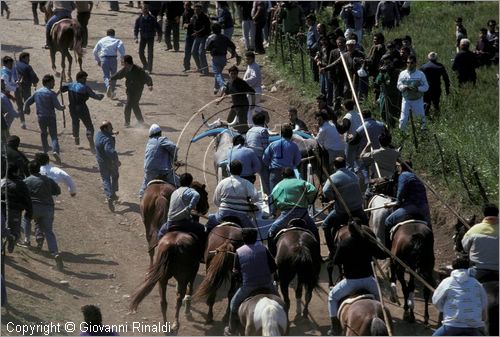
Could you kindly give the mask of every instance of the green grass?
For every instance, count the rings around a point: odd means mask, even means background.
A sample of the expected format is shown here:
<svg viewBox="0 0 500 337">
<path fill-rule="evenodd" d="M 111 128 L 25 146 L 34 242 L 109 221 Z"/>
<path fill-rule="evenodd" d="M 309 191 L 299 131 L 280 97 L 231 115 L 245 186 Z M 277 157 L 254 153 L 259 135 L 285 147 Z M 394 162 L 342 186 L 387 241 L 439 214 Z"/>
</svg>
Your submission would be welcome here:
<svg viewBox="0 0 500 337">
<path fill-rule="evenodd" d="M 395 38 L 410 35 L 417 53 L 419 65 L 425 63 L 427 54 L 432 50 L 439 54 L 439 61 L 445 65 L 451 80 L 451 92 L 449 96 L 443 95 L 441 102 L 441 114 L 439 118 L 429 122 L 429 131 L 425 134 L 418 134 L 419 149 L 416 151 L 411 137 L 404 138 L 397 132 L 393 132 L 396 146 L 404 143 L 403 157 L 412 159 L 417 172 L 425 175 L 441 194 L 460 203 L 467 204 L 477 211 L 482 203 L 478 187 L 470 169 L 475 167 L 490 202 L 498 203 L 499 121 L 498 69 L 498 65 L 477 69 L 478 81 L 476 86 L 458 87 L 456 76 L 451 69 L 452 60 L 455 55 L 455 17 L 462 17 L 473 47 L 476 43 L 480 28 L 485 27 L 489 19 L 498 19 L 499 4 L 495 2 L 478 2 L 454 5 L 448 2 L 436 2 L 416 1 L 412 3 L 411 13 L 398 28 L 384 33 L 387 42 Z M 300 53 L 296 51 L 292 53 L 296 72 L 291 72 L 290 57 L 285 44 L 285 65 L 282 62 L 280 49 L 270 45 L 267 58 L 269 71 L 285 81 L 293 90 L 297 90 L 300 94 L 296 99 L 306 103 L 311 103 L 319 92 L 319 85 L 313 82 L 307 58 L 305 61 L 306 81 L 302 81 L 300 67 Z M 459 155 L 464 173 L 464 177 L 472 195 L 472 201 L 468 198 L 458 173 L 456 153 Z M 434 133 L 439 140 L 443 149 L 444 166 L 434 138 Z M 367 51 L 371 43 L 371 35 L 365 34 L 363 40 L 364 47 Z M 365 105 L 378 113 L 378 109 L 370 96 Z M 319 14 L 320 20 L 327 20 L 330 8 L 325 12 Z M 444 182 L 443 174 L 448 178 L 448 184 Z"/>
</svg>

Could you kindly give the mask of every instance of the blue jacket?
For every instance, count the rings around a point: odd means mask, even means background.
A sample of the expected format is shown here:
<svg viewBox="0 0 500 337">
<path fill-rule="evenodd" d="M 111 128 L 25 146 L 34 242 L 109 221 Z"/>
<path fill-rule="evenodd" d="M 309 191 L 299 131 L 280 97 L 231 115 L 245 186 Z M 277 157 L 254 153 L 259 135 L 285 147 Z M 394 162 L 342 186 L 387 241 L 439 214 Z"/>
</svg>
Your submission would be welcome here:
<svg viewBox="0 0 500 337">
<path fill-rule="evenodd" d="M 115 139 L 112 135 L 107 132 L 99 131 L 96 135 L 95 140 L 96 158 L 99 166 L 104 166 L 110 169 L 118 169 L 118 165 L 119 161 L 118 159 L 118 155 L 115 149 Z"/>
<path fill-rule="evenodd" d="M 312 26 L 308 28 L 307 35 L 306 34 L 307 40 L 307 47 L 310 52 L 314 52 L 314 56 L 317 51 L 318 51 L 319 47 L 319 41 L 320 37 L 319 33 L 316 28 L 316 24 L 313 24 Z"/>
<path fill-rule="evenodd" d="M 300 164 L 301 160 L 301 154 L 298 146 L 292 141 L 283 138 L 270 144 L 266 149 L 263 156 L 263 163 L 271 169 L 278 168 L 284 168 L 289 167 L 294 169 Z"/>
<path fill-rule="evenodd" d="M 144 168 L 145 171 L 162 170 L 167 170 L 167 171 L 172 169 L 172 165 L 176 158 L 177 147 L 172 141 L 165 137 L 154 137 L 149 139 L 146 145 L 145 153 Z"/>
<path fill-rule="evenodd" d="M 69 105 L 70 109 L 78 107 L 84 109 L 88 111 L 88 107 L 86 105 L 86 101 L 91 97 L 100 101 L 103 97 L 103 95 L 99 95 L 93 92 L 91 88 L 85 84 L 77 82 L 73 82 L 66 85 L 62 86 L 61 91 L 64 92 L 68 92 L 69 101 Z"/>
<path fill-rule="evenodd" d="M 17 76 L 21 79 L 22 79 L 21 83 L 21 87 L 24 89 L 29 89 L 33 84 L 37 84 L 39 81 L 39 79 L 31 66 L 31 65 L 25 63 L 25 62 L 20 61 L 16 63 L 16 68 Z"/>
<path fill-rule="evenodd" d="M 245 145 L 253 150 L 261 161 L 265 150 L 269 145 L 269 134 L 268 129 L 262 126 L 255 125 L 248 130 L 245 136 L 246 140 L 246 144 Z"/>
<path fill-rule="evenodd" d="M 149 14 L 145 16 L 141 14 L 137 19 L 135 23 L 134 32 L 134 37 L 137 38 L 140 32 L 141 38 L 146 40 L 150 39 L 154 39 L 155 35 L 155 30 L 160 37 L 162 33 L 162 28 L 156 20 L 155 17 Z"/>
<path fill-rule="evenodd" d="M 421 208 L 428 207 L 428 202 L 426 194 L 426 190 L 424 185 L 416 175 L 410 172 L 405 171 L 400 174 L 398 181 L 398 188 L 396 197 L 401 207 L 408 205 L 413 205 Z"/>
<path fill-rule="evenodd" d="M 55 92 L 45 86 L 35 91 L 35 92 L 32 96 L 28 98 L 24 104 L 24 111 L 35 102 L 36 104 L 36 113 L 39 118 L 50 117 L 56 117 L 55 113 L 55 109 L 62 111 L 63 109 L 58 100 Z"/>
<path fill-rule="evenodd" d="M 230 164 L 232 160 L 237 160 L 242 163 L 243 169 L 240 176 L 247 177 L 255 174 L 260 171 L 261 167 L 261 162 L 253 150 L 249 148 L 244 146 L 239 145 L 228 150 L 228 164 Z"/>
</svg>

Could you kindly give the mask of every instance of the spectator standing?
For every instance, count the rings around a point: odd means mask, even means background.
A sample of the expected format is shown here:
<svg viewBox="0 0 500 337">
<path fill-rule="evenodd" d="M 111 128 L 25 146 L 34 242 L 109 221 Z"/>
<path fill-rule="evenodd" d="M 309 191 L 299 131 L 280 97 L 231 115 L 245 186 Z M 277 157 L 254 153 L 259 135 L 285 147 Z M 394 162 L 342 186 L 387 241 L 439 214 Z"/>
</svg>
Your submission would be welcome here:
<svg viewBox="0 0 500 337">
<path fill-rule="evenodd" d="M 496 29 L 497 24 L 495 20 L 491 19 L 492 20 L 489 20 L 487 24 L 488 28 L 487 34 L 486 36 L 492 47 L 494 54 L 493 59 L 493 63 L 497 64 L 499 60 L 499 33 Z"/>
<path fill-rule="evenodd" d="M 321 36 L 319 42 L 319 48 L 314 60 L 318 69 L 319 74 L 320 88 L 321 94 L 325 96 L 327 100 L 327 105 L 332 106 L 333 104 L 333 97 L 332 84 L 327 72 L 319 71 L 319 69 L 324 68 L 328 64 L 328 60 L 332 47 L 330 40 L 327 36 Z"/>
<path fill-rule="evenodd" d="M 456 31 L 455 30 L 456 42 L 456 50 L 458 54 L 460 51 L 460 44 L 462 39 L 467 39 L 467 31 L 463 24 L 463 20 L 461 17 L 457 17 L 455 21 Z"/>
<path fill-rule="evenodd" d="M 253 21 L 252 15 L 253 1 L 237 1 L 237 5 L 238 5 L 240 9 L 242 29 L 244 38 L 245 49 L 248 51 L 255 51 L 255 38 L 256 30 L 255 25 Z"/>
<path fill-rule="evenodd" d="M 77 14 L 77 20 L 81 26 L 82 38 L 82 47 L 86 49 L 88 42 L 88 30 L 87 26 L 90 18 L 93 7 L 93 1 L 75 1 Z"/>
<path fill-rule="evenodd" d="M 293 131 L 298 131 L 300 130 L 306 132 L 308 131 L 308 128 L 305 122 L 298 118 L 298 113 L 297 108 L 293 107 L 289 107 L 288 110 L 288 114 L 289 122 L 293 129 Z"/>
<path fill-rule="evenodd" d="M 213 91 L 215 95 L 224 88 L 225 84 L 224 79 L 222 74 L 223 70 L 227 63 L 227 56 L 228 50 L 231 54 L 231 58 L 235 57 L 239 60 L 239 57 L 236 52 L 236 47 L 232 41 L 226 36 L 220 33 L 222 30 L 220 24 L 216 23 L 212 26 L 213 34 L 209 36 L 206 42 L 206 50 L 209 51 L 212 57 L 212 67 L 214 74 L 214 87 Z"/>
<path fill-rule="evenodd" d="M 122 64 L 125 56 L 125 49 L 122 40 L 115 37 L 115 29 L 108 29 L 105 37 L 100 39 L 94 47 L 93 52 L 94 57 L 98 64 L 102 69 L 104 83 L 106 87 L 106 95 L 110 98 L 114 98 L 116 94 L 115 93 L 116 80 L 110 80 L 111 75 L 117 73 L 117 57 L 119 53 Z"/>
<path fill-rule="evenodd" d="M 436 111 L 436 116 L 440 110 L 441 86 L 441 78 L 444 82 L 446 95 L 449 95 L 450 91 L 450 83 L 448 75 L 444 65 L 438 62 L 438 55 L 434 52 L 430 52 L 428 55 L 428 61 L 426 64 L 422 65 L 420 69 L 425 75 L 429 85 L 428 91 L 424 93 L 424 98 L 425 112 L 428 117 L 429 113 L 432 103 Z"/>
<path fill-rule="evenodd" d="M 231 66 L 228 70 L 230 76 L 230 80 L 226 85 L 222 97 L 215 103 L 218 104 L 227 96 L 231 96 L 232 102 L 232 106 L 227 118 L 228 123 L 233 123 L 236 119 L 236 124 L 234 127 L 238 132 L 243 134 L 247 132 L 249 128 L 247 119 L 249 106 L 255 106 L 255 91 L 249 84 L 238 76 L 239 69 L 235 66 Z M 250 105 L 247 95 L 250 94 Z"/>
<path fill-rule="evenodd" d="M 229 9 L 228 2 L 226 1 L 216 1 L 217 11 L 217 16 L 211 18 L 212 20 L 216 20 L 220 25 L 222 29 L 222 34 L 231 39 L 234 31 L 234 27 L 233 18 L 231 13 Z"/>
<path fill-rule="evenodd" d="M 460 42 L 460 50 L 455 57 L 453 61 L 452 70 L 456 72 L 460 86 L 468 82 L 472 82 L 475 86 L 477 77 L 476 77 L 477 59 L 474 53 L 470 49 L 470 41 L 464 38 Z"/>
<path fill-rule="evenodd" d="M 264 43 L 264 34 L 263 30 L 266 24 L 267 18 L 267 14 L 266 7 L 263 1 L 254 1 L 251 14 L 252 14 L 252 18 L 255 28 L 255 53 L 261 54 L 265 54 Z"/>
<path fill-rule="evenodd" d="M 167 46 L 166 50 L 172 50 L 172 46 L 175 52 L 179 52 L 179 29 L 180 19 L 182 15 L 184 10 L 184 6 L 182 2 L 178 1 L 165 1 L 166 16 L 165 37 L 164 35 L 166 46 Z M 172 43 L 172 35 L 173 37 L 173 46 Z"/>
<path fill-rule="evenodd" d="M 395 27 L 395 26 L 399 26 L 400 19 L 400 15 L 398 7 L 395 1 L 380 1 L 377 7 L 375 27 L 382 26 L 383 29 L 391 29 Z"/>
<path fill-rule="evenodd" d="M 321 74 L 327 72 L 329 79 L 331 83 L 331 95 L 334 105 L 334 109 L 337 110 L 340 106 L 340 100 L 344 95 L 346 89 L 345 76 L 344 71 L 340 57 L 340 53 L 346 52 L 346 42 L 345 37 L 341 36 L 336 38 L 336 44 L 337 48 L 331 50 L 328 60 L 328 64 L 319 70 Z"/>
<path fill-rule="evenodd" d="M 22 52 L 19 56 L 19 60 L 15 67 L 15 73 L 19 80 L 19 86 L 16 92 L 16 99 L 19 115 L 21 122 L 21 128 L 25 129 L 26 127 L 24 114 L 23 107 L 24 103 L 31 95 L 31 87 L 37 88 L 36 87 L 39 81 L 39 79 L 30 64 L 30 54 L 26 52 Z"/>
<path fill-rule="evenodd" d="M 93 152 L 95 148 L 94 141 L 94 128 L 88 107 L 86 101 L 91 98 L 101 101 L 105 95 L 101 94 L 96 94 L 86 83 L 88 75 L 85 71 L 79 71 L 76 76 L 76 81 L 61 87 L 61 92 L 68 92 L 69 102 L 69 108 L 72 121 L 72 132 L 74 139 L 76 145 L 80 145 L 79 131 L 80 127 L 80 119 L 86 128 L 86 136 L 89 142 L 91 151 Z"/>
<path fill-rule="evenodd" d="M 155 17 L 149 12 L 149 7 L 143 3 L 142 13 L 136 20 L 134 30 L 134 38 L 136 43 L 139 43 L 139 56 L 145 70 L 149 73 L 153 72 L 152 71 L 154 48 L 154 44 L 155 32 L 158 36 L 158 42 L 161 42 L 162 36 L 162 30 L 160 25 L 157 21 Z M 146 45 L 148 54 L 147 61 L 145 55 L 145 51 Z M 140 44 L 139 41 L 139 33 L 140 35 Z"/>
<path fill-rule="evenodd" d="M 247 66 L 243 79 L 248 85 L 254 89 L 255 93 L 254 98 L 255 98 L 255 102 L 253 107 L 249 109 L 247 119 L 247 120 L 251 126 L 252 117 L 254 112 L 257 113 L 263 110 L 259 104 L 261 100 L 262 90 L 262 78 L 260 66 L 256 61 L 254 52 L 249 51 L 245 53 L 245 58 Z M 251 100 L 251 94 L 247 94 L 248 100 Z"/>
<path fill-rule="evenodd" d="M 203 12 L 201 4 L 197 3 L 194 7 L 193 26 L 193 31 L 194 40 L 192 50 L 192 55 L 195 61 L 198 70 L 203 76 L 208 76 L 208 66 L 207 62 L 205 49 L 206 41 L 211 32 L 210 25 L 210 20 L 208 16 Z"/>
<path fill-rule="evenodd" d="M 304 25 L 304 14 L 301 7 L 295 2 L 285 2 L 282 6 L 282 8 L 279 13 L 278 19 L 278 23 L 282 24 L 283 33 L 287 33 L 293 36 L 297 35 L 302 29 Z"/>
<path fill-rule="evenodd" d="M 400 71 L 396 68 L 387 53 L 382 57 L 379 74 L 375 78 L 375 82 L 376 89 L 379 93 L 378 98 L 379 108 L 382 117 L 384 121 L 390 128 L 394 128 L 396 125 L 396 121 L 399 120 L 401 104 L 401 94 L 397 87 L 397 83 Z M 425 95 L 424 100 L 425 102 Z"/>
<path fill-rule="evenodd" d="M 492 43 L 488 40 L 487 35 L 487 28 L 481 28 L 480 31 L 479 38 L 476 44 L 476 48 L 475 53 L 477 57 L 478 61 L 478 66 L 482 66 L 485 65 L 489 66 L 490 65 L 495 53 Z"/>
<path fill-rule="evenodd" d="M 19 149 L 20 143 L 20 139 L 17 135 L 12 135 L 7 137 L 6 141 L 5 152 L 7 160 L 9 165 L 13 163 L 17 169 L 16 176 L 18 176 L 23 179 L 30 175 L 28 167 L 29 161 L 24 153 Z"/>
<path fill-rule="evenodd" d="M 375 24 L 375 21 L 376 13 L 379 1 L 363 1 L 363 14 L 364 12 L 363 27 L 370 33 L 372 29 Z"/>
<path fill-rule="evenodd" d="M 432 297 L 432 302 L 443 315 L 442 325 L 433 334 L 433 336 L 479 336 L 484 335 L 484 319 L 487 315 L 488 299 L 486 292 L 481 283 L 472 276 L 468 265 L 469 261 L 465 257 L 461 257 L 454 260 L 452 264 L 453 270 L 450 276 L 444 279 L 435 290 Z"/>
<path fill-rule="evenodd" d="M 49 133 L 52 141 L 52 149 L 56 162 L 60 163 L 60 149 L 58 139 L 55 109 L 62 111 L 66 108 L 60 104 L 57 98 L 57 94 L 52 90 L 55 85 L 55 81 L 53 75 L 45 75 L 42 80 L 42 88 L 36 90 L 34 94 L 27 99 L 24 105 L 24 111 L 26 112 L 33 103 L 36 103 L 36 111 L 41 132 L 41 139 L 43 150 L 46 154 L 49 151 L 48 138 Z"/>
<path fill-rule="evenodd" d="M 9 8 L 6 1 L 1 1 L 1 15 L 3 18 L 4 12 L 5 10 L 6 14 L 6 19 L 8 20 L 10 16 L 11 12 L 9 9 Z"/>
<path fill-rule="evenodd" d="M 114 206 L 113 202 L 118 200 L 116 193 L 119 189 L 118 178 L 119 180 L 119 167 L 121 163 L 118 158 L 118 154 L 115 148 L 115 138 L 113 135 L 113 127 L 110 121 L 104 121 L 101 126 L 99 131 L 96 135 L 95 143 L 96 153 L 96 157 L 102 181 L 103 181 L 103 187 L 106 197 L 106 202 L 110 210 L 114 213 Z"/>
<path fill-rule="evenodd" d="M 57 183 L 48 177 L 40 174 L 40 165 L 36 160 L 29 163 L 30 176 L 24 180 L 27 187 L 32 201 L 33 211 L 31 217 L 25 216 L 23 220 L 23 228 L 26 241 L 30 243 L 31 227 L 31 220 L 35 220 L 35 225 L 43 232 L 46 239 L 49 251 L 55 259 L 57 268 L 60 272 L 64 267 L 62 257 L 59 253 L 56 236 L 53 230 L 54 212 L 55 210 L 53 196 L 59 195 L 61 191 Z M 43 245 L 43 241 L 38 241 L 37 246 L 40 250 Z"/>
<path fill-rule="evenodd" d="M 320 44 L 319 39 L 320 41 L 320 35 L 317 28 L 316 20 L 316 16 L 313 14 L 309 14 L 306 18 L 306 24 L 308 28 L 306 36 L 306 44 L 309 54 L 310 66 L 314 81 L 319 83 L 319 71 L 318 66 L 314 58 L 317 54 L 319 50 Z"/>
<path fill-rule="evenodd" d="M 402 101 L 401 114 L 399 125 L 400 130 L 405 131 L 410 113 L 410 109 L 416 118 L 420 118 L 422 121 L 422 129 L 425 129 L 426 123 L 423 95 L 428 91 L 429 87 L 425 74 L 421 71 L 416 69 L 416 57 L 411 55 L 407 59 L 407 69 L 401 72 L 398 79 L 398 88 L 401 92 L 403 97 Z"/>
<path fill-rule="evenodd" d="M 173 165 L 177 157 L 177 147 L 171 140 L 164 136 L 162 136 L 162 130 L 158 124 L 152 124 L 149 130 L 149 138 L 145 148 L 144 169 L 144 179 L 139 192 L 141 200 L 148 183 L 152 180 L 156 179 L 160 176 L 164 178 L 165 181 L 175 186 L 179 186 L 178 178 L 175 174 L 173 167 Z"/>
<path fill-rule="evenodd" d="M 355 33 L 358 41 L 362 41 L 363 20 L 364 16 L 363 7 L 359 1 L 352 1 L 348 4 L 343 6 L 341 11 L 340 16 L 343 20 L 345 24 L 345 35 L 344 35 L 347 40 L 350 40 L 350 34 Z"/>
<path fill-rule="evenodd" d="M 184 55 L 183 65 L 184 69 L 183 72 L 190 71 L 190 61 L 192 53 L 192 49 L 195 38 L 194 35 L 194 28 L 193 24 L 194 20 L 193 15 L 194 17 L 194 11 L 191 6 L 191 1 L 184 1 L 184 11 L 182 15 L 182 21 L 183 29 L 186 30 L 185 42 Z"/>
<path fill-rule="evenodd" d="M 125 123 L 125 127 L 129 127 L 130 123 L 131 111 L 133 110 L 136 118 L 141 125 L 144 121 L 139 103 L 145 84 L 147 85 L 149 90 L 153 91 L 153 83 L 151 78 L 146 71 L 133 63 L 133 58 L 129 55 L 125 55 L 124 60 L 124 67 L 110 78 L 111 81 L 119 79 L 126 78 L 126 88 L 127 100 L 124 111 Z"/>
</svg>

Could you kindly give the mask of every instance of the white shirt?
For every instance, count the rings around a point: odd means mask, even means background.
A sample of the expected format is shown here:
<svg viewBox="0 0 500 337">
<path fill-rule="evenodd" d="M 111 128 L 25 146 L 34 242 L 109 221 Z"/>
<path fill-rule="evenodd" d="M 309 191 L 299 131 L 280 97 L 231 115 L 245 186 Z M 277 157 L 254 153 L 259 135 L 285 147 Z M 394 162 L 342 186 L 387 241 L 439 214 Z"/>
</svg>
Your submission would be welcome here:
<svg viewBox="0 0 500 337">
<path fill-rule="evenodd" d="M 350 121 L 350 126 L 348 130 L 345 135 L 345 139 L 347 142 L 347 136 L 349 135 L 353 135 L 357 132 L 356 131 L 362 124 L 361 116 L 360 115 L 356 110 L 352 110 L 352 111 L 347 112 L 344 117 L 344 119 L 346 119 Z"/>
<path fill-rule="evenodd" d="M 325 121 L 320 127 L 317 135 L 315 138 L 319 144 L 327 150 L 336 151 L 343 151 L 345 147 L 345 143 L 338 132 L 335 126 L 329 121 Z"/>
<path fill-rule="evenodd" d="M 412 100 L 420 99 L 423 95 L 429 88 L 429 86 L 425 74 L 419 70 L 414 70 L 412 73 L 408 70 L 403 70 L 399 75 L 397 85 L 398 90 L 402 92 L 403 99 Z M 416 86 L 418 90 L 417 92 L 406 89 L 405 91 L 405 86 Z"/>
<path fill-rule="evenodd" d="M 67 186 L 68 190 L 70 194 L 76 193 L 76 186 L 73 181 L 71 177 L 63 170 L 57 167 L 48 164 L 40 167 L 40 174 L 44 175 L 52 179 L 58 184 L 63 183 Z"/>
<path fill-rule="evenodd" d="M 93 51 L 94 57 L 96 61 L 100 61 L 101 58 L 108 56 L 116 56 L 119 52 L 122 60 L 125 55 L 125 49 L 122 41 L 121 40 L 110 36 L 106 36 L 98 41 L 98 42 L 95 46 Z"/>
<path fill-rule="evenodd" d="M 247 212 L 252 211 L 248 198 L 251 198 L 252 204 L 257 200 L 258 196 L 257 191 L 252 183 L 247 180 L 240 177 L 231 175 L 219 182 L 214 193 L 213 200 L 214 204 L 222 210 L 223 209 L 239 212 Z"/>
<path fill-rule="evenodd" d="M 243 77 L 243 81 L 244 80 L 254 89 L 256 93 L 262 93 L 262 79 L 260 65 L 258 64 L 254 61 L 253 63 L 248 65 L 245 73 Z"/>
</svg>

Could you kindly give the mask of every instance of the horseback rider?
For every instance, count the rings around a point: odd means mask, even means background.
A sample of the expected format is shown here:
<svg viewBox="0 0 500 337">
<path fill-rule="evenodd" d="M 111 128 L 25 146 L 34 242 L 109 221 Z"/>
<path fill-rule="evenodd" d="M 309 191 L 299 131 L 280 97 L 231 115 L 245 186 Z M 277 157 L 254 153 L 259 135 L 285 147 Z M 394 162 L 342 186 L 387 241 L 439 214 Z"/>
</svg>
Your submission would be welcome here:
<svg viewBox="0 0 500 337">
<path fill-rule="evenodd" d="M 432 302 L 443 315 L 442 326 L 434 332 L 433 336 L 442 336 L 446 335 L 451 336 L 479 336 L 484 335 L 484 320 L 488 304 L 488 299 L 486 291 L 480 283 L 473 277 L 470 269 L 468 269 L 469 263 L 468 259 L 464 257 L 458 257 L 452 264 L 453 270 L 450 276 L 444 279 L 435 290 L 432 298 Z"/>
<path fill-rule="evenodd" d="M 323 188 L 323 194 L 327 200 L 335 200 L 334 208 L 325 219 L 322 225 L 324 232 L 327 245 L 330 253 L 329 258 L 334 254 L 334 239 L 336 231 L 343 225 L 347 223 L 349 217 L 348 212 L 344 207 L 344 202 L 349 210 L 352 216 L 360 219 L 364 225 L 368 225 L 368 220 L 363 208 L 363 199 L 357 175 L 350 170 L 346 168 L 346 160 L 342 157 L 337 157 L 333 163 L 335 171 L 326 182 Z M 333 181 L 335 189 L 331 186 Z M 340 195 L 337 195 L 336 190 L 337 190 Z"/>
<path fill-rule="evenodd" d="M 72 11 L 76 8 L 75 1 L 51 1 L 49 4 L 49 8 L 52 3 L 53 9 L 53 15 L 46 23 L 46 45 L 43 47 L 46 49 L 50 49 L 50 44 L 52 41 L 51 34 L 51 30 L 54 24 L 59 21 L 66 18 L 71 19 L 71 15 Z"/>
<path fill-rule="evenodd" d="M 272 275 L 275 271 L 277 267 L 273 257 L 265 246 L 257 242 L 257 229 L 253 228 L 244 228 L 242 231 L 242 238 L 244 245 L 236 250 L 234 262 L 233 272 L 240 276 L 242 281 L 241 287 L 238 289 L 232 298 L 230 305 L 229 325 L 224 329 L 224 335 L 229 336 L 237 333 L 239 324 L 238 311 L 240 304 L 247 298 L 259 290 L 265 291 L 267 293 L 277 294 L 272 281 Z"/>
<path fill-rule="evenodd" d="M 149 139 L 146 145 L 145 153 L 144 168 L 145 173 L 143 183 L 138 194 L 142 200 L 143 195 L 148 183 L 160 175 L 166 176 L 166 182 L 178 187 L 178 177 L 176 176 L 172 166 L 175 160 L 176 160 L 178 148 L 173 142 L 166 137 L 162 137 L 162 130 L 158 124 L 152 124 L 149 130 Z"/>
<path fill-rule="evenodd" d="M 389 238 L 391 229 L 397 224 L 406 220 L 413 219 L 422 220 L 426 222 L 431 229 L 430 214 L 425 186 L 421 180 L 411 171 L 412 165 L 411 161 L 405 161 L 396 165 L 399 171 L 398 186 L 396 198 L 398 205 L 396 210 L 387 217 L 385 221 L 386 239 L 386 244 L 391 243 Z"/>
<path fill-rule="evenodd" d="M 239 160 L 242 164 L 243 170 L 240 176 L 254 184 L 256 180 L 256 173 L 260 171 L 261 166 L 261 162 L 253 150 L 245 146 L 245 136 L 237 134 L 233 139 L 233 147 L 228 150 L 228 161 L 229 165 L 233 160 Z"/>
<path fill-rule="evenodd" d="M 238 219 L 239 223 L 242 228 L 255 227 L 249 215 L 250 212 L 254 212 L 256 207 L 252 202 L 258 198 L 257 192 L 253 184 L 240 176 L 243 169 L 242 164 L 239 160 L 234 160 L 229 164 L 230 176 L 220 181 L 215 190 L 213 198 L 214 205 L 218 207 L 217 213 L 208 215 L 208 220 L 205 226 L 207 234 L 216 226 L 223 222 L 223 218 L 233 217 Z"/>
<path fill-rule="evenodd" d="M 302 227 L 310 231 L 315 237 L 319 244 L 320 241 L 319 234 L 313 219 L 309 215 L 307 208 L 310 204 L 314 203 L 317 193 L 315 186 L 301 179 L 295 178 L 294 171 L 290 168 L 283 169 L 283 180 L 276 185 L 272 192 L 272 198 L 277 208 L 281 210 L 281 214 L 271 225 L 268 234 L 268 247 L 274 257 L 276 254 L 276 246 L 275 237 L 278 232 L 289 224 L 290 220 L 298 218 L 304 221 L 297 221 L 297 224 L 303 224 Z"/>
<path fill-rule="evenodd" d="M 261 166 L 259 173 L 262 187 L 263 191 L 266 195 L 269 195 L 271 191 L 269 185 L 269 170 L 268 166 L 264 165 L 262 158 L 265 150 L 269 144 L 269 131 L 265 125 L 266 121 L 266 114 L 260 112 L 253 115 L 252 119 L 253 125 L 247 132 L 245 138 L 246 146 L 252 149 L 259 159 Z"/>
<path fill-rule="evenodd" d="M 498 280 L 499 262 L 499 222 L 498 217 L 499 211 L 497 206 L 493 204 L 486 204 L 483 209 L 484 215 L 485 216 L 481 223 L 476 224 L 467 231 L 462 239 L 462 245 L 470 260 L 476 273 L 475 278 L 481 282 L 487 278 L 492 278 Z"/>
<path fill-rule="evenodd" d="M 328 301 L 329 314 L 331 319 L 331 329 L 326 333 L 329 335 L 340 335 L 340 322 L 337 316 L 340 302 L 342 299 L 356 291 L 364 290 L 375 296 L 375 300 L 379 300 L 376 281 L 372 269 L 371 262 L 373 258 L 382 259 L 388 257 L 386 253 L 379 248 L 371 239 L 367 238 L 360 227 L 360 220 L 356 219 L 348 224 L 350 236 L 338 243 L 335 254 L 333 257 L 333 263 L 339 266 L 339 269 L 344 278 L 333 287 L 329 292 Z"/>
<path fill-rule="evenodd" d="M 178 230 L 188 232 L 193 234 L 197 237 L 201 244 L 200 247 L 204 247 L 205 239 L 206 238 L 204 226 L 192 219 L 191 211 L 195 209 L 200 199 L 199 193 L 191 187 L 193 180 L 191 173 L 185 173 L 180 176 L 180 187 L 175 190 L 170 197 L 170 201 L 167 221 L 163 224 L 158 233 L 158 241 L 169 231 Z M 200 252 L 204 252 L 202 248 Z"/>
</svg>

